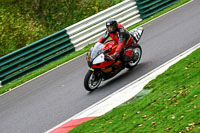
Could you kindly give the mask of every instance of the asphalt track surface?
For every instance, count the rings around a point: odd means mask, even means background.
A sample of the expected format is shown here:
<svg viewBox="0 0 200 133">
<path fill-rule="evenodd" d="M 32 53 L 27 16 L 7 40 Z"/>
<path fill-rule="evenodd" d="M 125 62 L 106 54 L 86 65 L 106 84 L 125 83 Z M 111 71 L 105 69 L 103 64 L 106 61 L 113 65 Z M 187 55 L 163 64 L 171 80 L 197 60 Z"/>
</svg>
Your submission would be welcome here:
<svg viewBox="0 0 200 133">
<path fill-rule="evenodd" d="M 130 71 L 125 69 L 115 77 L 102 83 L 99 89 L 91 93 L 87 92 L 84 88 L 83 84 L 83 80 L 88 68 L 85 60 L 85 56 L 80 57 L 28 83 L 4 95 L 0 96 L 0 132 L 5 133 L 13 133 L 11 132 L 20 133 L 41 133 L 48 130 L 76 114 L 109 95 L 117 90 L 133 81 L 157 67 L 195 45 L 200 42 L 200 0 L 194 0 L 194 1 L 186 5 L 143 26 L 145 31 L 141 40 L 140 43 L 143 49 L 143 55 L 141 61 L 137 67 Z"/>
</svg>

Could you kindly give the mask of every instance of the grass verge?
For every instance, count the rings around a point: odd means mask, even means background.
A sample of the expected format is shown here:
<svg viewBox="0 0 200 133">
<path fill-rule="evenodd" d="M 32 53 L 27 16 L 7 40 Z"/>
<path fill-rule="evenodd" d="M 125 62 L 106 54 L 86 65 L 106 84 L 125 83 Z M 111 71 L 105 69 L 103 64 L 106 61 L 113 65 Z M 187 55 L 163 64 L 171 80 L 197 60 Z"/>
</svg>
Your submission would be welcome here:
<svg viewBox="0 0 200 133">
<path fill-rule="evenodd" d="M 110 112 L 104 115 L 90 121 L 84 123 L 70 131 L 70 133 L 103 133 L 101 132 L 110 133 L 128 133 L 151 132 L 156 132 L 160 133 L 167 132 L 177 132 L 182 133 L 191 132 L 196 133 L 200 131 L 200 68 L 200 49 L 198 49 L 190 55 L 180 61 L 176 64 L 172 66 L 166 71 L 148 84 L 143 88 L 146 90 L 150 90 L 152 91 L 142 98 L 135 101 L 126 105 L 120 106 L 114 109 Z"/>
<path fill-rule="evenodd" d="M 88 46 L 81 50 L 68 55 L 67 55 L 61 59 L 57 61 L 51 63 L 39 69 L 25 75 L 18 79 L 14 80 L 13 81 L 9 83 L 4 85 L 4 86 L 0 88 L 0 94 L 2 94 L 30 80 L 50 70 L 72 59 L 88 51 L 94 44 L 93 44 L 88 45 Z M 170 7 L 148 18 L 128 28 L 128 30 L 131 30 L 135 28 L 152 20 L 174 9 L 190 1 L 191 0 L 179 0 L 177 3 Z"/>
</svg>

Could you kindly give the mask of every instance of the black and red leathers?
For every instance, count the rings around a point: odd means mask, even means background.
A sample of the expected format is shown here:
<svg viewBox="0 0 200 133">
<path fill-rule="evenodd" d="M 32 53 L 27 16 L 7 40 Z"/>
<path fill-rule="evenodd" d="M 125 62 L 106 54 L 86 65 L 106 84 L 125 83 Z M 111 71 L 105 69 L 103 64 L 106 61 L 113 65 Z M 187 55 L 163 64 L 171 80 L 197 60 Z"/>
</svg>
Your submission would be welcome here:
<svg viewBox="0 0 200 133">
<path fill-rule="evenodd" d="M 119 56 L 122 51 L 125 50 L 124 55 L 126 55 L 130 57 L 131 58 L 133 51 L 132 49 L 130 53 L 130 49 L 127 49 L 128 51 L 126 52 L 126 48 L 130 47 L 131 45 L 132 47 L 133 42 L 133 38 L 127 30 L 119 23 L 117 23 L 117 28 L 116 33 L 108 33 L 110 32 L 106 31 L 105 35 L 98 40 L 98 42 L 103 43 L 109 38 L 107 37 L 111 37 L 113 41 L 114 39 L 115 43 L 119 44 L 118 45 L 114 54 L 112 57 L 115 59 L 118 55 Z"/>
</svg>

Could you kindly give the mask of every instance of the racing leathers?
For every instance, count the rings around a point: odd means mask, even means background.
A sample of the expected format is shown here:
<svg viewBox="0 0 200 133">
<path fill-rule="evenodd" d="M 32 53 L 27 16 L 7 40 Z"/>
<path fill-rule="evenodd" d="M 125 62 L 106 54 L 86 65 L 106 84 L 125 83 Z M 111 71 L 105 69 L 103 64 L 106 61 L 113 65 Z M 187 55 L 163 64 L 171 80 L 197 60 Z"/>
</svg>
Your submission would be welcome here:
<svg viewBox="0 0 200 133">
<path fill-rule="evenodd" d="M 133 51 L 134 50 L 130 47 L 134 45 L 133 40 L 133 38 L 127 30 L 119 23 L 117 23 L 117 28 L 116 33 L 109 33 L 107 30 L 103 37 L 101 37 L 98 41 L 98 42 L 103 43 L 109 38 L 107 37 L 111 37 L 118 45 L 114 54 L 110 56 L 111 60 L 115 60 L 117 56 L 118 57 L 122 51 L 124 51 L 123 56 L 124 56 L 124 60 L 127 61 L 129 61 L 132 57 Z"/>
</svg>

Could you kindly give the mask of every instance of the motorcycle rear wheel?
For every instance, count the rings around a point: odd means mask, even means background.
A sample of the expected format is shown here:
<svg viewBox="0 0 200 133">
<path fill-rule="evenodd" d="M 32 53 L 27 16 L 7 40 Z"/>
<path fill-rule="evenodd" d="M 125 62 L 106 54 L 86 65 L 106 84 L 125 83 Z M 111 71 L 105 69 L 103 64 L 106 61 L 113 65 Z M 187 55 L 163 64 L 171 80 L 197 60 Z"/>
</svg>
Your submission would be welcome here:
<svg viewBox="0 0 200 133">
<path fill-rule="evenodd" d="M 98 88 L 98 87 L 100 84 L 102 80 L 102 78 L 100 77 L 98 77 L 98 72 L 93 71 L 89 70 L 86 74 L 86 75 L 84 79 L 84 85 L 85 89 L 89 91 L 93 91 Z"/>
<path fill-rule="evenodd" d="M 136 60 L 134 56 L 132 59 L 132 60 L 127 63 L 126 68 L 132 69 L 133 67 L 134 69 L 135 65 L 136 67 L 139 62 L 141 58 L 142 54 L 142 49 L 140 45 L 138 45 L 134 47 L 134 52 L 137 57 Z"/>
</svg>

